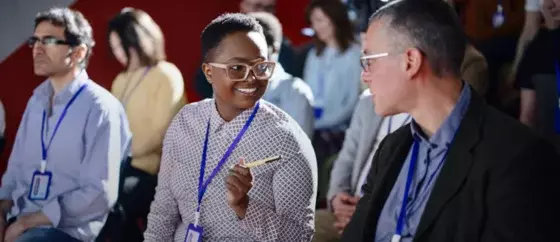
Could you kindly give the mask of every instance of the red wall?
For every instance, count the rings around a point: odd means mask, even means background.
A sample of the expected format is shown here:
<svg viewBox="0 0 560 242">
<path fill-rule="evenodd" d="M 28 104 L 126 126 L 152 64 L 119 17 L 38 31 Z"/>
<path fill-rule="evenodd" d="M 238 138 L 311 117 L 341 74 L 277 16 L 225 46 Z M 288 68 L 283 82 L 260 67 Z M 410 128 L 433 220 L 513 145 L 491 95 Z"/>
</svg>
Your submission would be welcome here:
<svg viewBox="0 0 560 242">
<path fill-rule="evenodd" d="M 129 6 L 143 9 L 148 12 L 161 27 L 165 35 L 168 60 L 176 65 L 182 71 L 186 86 L 187 94 L 190 102 L 198 100 L 198 96 L 194 92 L 192 78 L 200 63 L 199 35 L 206 24 L 219 14 L 225 12 L 235 12 L 238 8 L 238 1 L 230 0 L 170 0 L 164 1 L 142 0 L 80 0 L 71 7 L 82 12 L 90 22 L 94 30 L 96 45 L 88 68 L 88 72 L 91 78 L 107 88 L 121 68 L 117 62 L 111 58 L 107 48 L 105 28 L 110 18 L 124 7 Z M 33 76 L 31 52 L 26 46 L 22 46 L 8 58 L 0 64 L 0 72 L 2 76 L 2 83 L 0 89 L 0 98 L 6 107 L 7 125 L 6 133 L 8 140 L 6 149 L 0 159 L 0 171 L 2 171 L 7 161 L 11 146 L 27 101 L 31 95 L 33 90 L 44 78 Z M 278 0 L 278 15 L 284 26 L 284 32 L 294 43 L 299 44 L 306 40 L 300 33 L 301 28 L 306 27 L 304 11 L 307 0 Z"/>
</svg>

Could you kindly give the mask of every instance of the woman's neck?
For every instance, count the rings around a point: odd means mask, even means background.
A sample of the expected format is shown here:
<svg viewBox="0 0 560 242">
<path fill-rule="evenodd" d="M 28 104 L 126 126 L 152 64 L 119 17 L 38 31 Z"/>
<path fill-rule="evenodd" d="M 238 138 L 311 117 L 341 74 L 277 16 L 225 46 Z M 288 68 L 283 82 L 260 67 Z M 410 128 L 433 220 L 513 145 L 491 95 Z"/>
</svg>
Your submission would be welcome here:
<svg viewBox="0 0 560 242">
<path fill-rule="evenodd" d="M 332 38 L 330 38 L 325 41 L 326 46 L 334 49 L 338 49 L 340 48 L 338 43 L 334 37 Z"/>
<path fill-rule="evenodd" d="M 230 105 L 226 104 L 226 102 L 222 102 L 220 98 L 215 98 L 216 103 L 216 108 L 220 116 L 224 121 L 229 122 L 234 119 L 245 110 L 235 108 Z"/>
</svg>

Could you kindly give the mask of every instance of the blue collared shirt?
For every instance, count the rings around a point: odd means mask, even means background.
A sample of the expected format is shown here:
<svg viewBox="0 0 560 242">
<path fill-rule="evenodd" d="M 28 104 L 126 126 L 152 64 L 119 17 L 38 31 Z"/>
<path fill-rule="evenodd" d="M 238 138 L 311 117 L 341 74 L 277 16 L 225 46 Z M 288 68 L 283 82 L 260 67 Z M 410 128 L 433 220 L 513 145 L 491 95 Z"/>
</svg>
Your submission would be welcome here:
<svg viewBox="0 0 560 242">
<path fill-rule="evenodd" d="M 313 136 L 314 128 L 313 98 L 313 94 L 309 85 L 302 80 L 287 73 L 279 63 L 277 63 L 267 89 L 267 90 L 262 98 L 277 106 L 291 116 L 302 128 L 309 138 Z"/>
<path fill-rule="evenodd" d="M 410 125 L 412 134 L 419 143 L 419 151 L 413 181 L 410 188 L 409 195 L 409 200 L 406 215 L 403 226 L 402 238 L 401 242 L 411 242 L 416 231 L 434 185 L 441 169 L 437 169 L 439 164 L 444 157 L 462 120 L 471 100 L 471 91 L 468 85 L 464 84 L 458 101 L 452 112 L 433 136 L 428 139 L 425 137 L 416 123 L 413 120 Z M 389 242 L 396 231 L 396 227 L 404 195 L 404 190 L 412 152 L 412 146 L 402 167 L 395 184 L 384 206 L 378 221 L 375 239 L 376 242 Z M 434 175 L 432 182 L 427 184 L 433 173 Z"/>
<path fill-rule="evenodd" d="M 109 211 L 116 201 L 118 193 L 119 172 L 121 162 L 128 153 L 131 135 L 123 106 L 109 92 L 89 79 L 86 72 L 82 71 L 77 77 L 53 98 L 52 111 L 50 101 L 53 94 L 53 88 L 49 79 L 36 88 L 26 107 L 16 138 L 6 171 L 2 178 L 2 185 L 0 189 L 0 199 L 11 200 L 15 203 L 8 216 L 13 217 L 41 211 L 47 216 L 55 227 L 82 241 L 93 241 L 100 231 L 105 222 Z M 46 171 L 52 171 L 52 180 L 49 197 L 44 201 L 32 201 L 27 198 L 33 172 L 39 169 L 42 158 L 41 139 L 42 114 L 45 109 L 48 115 L 45 127 L 45 144 L 47 144 L 58 120 L 67 103 L 83 84 L 88 84 L 70 107 L 57 132 L 48 151 Z"/>
</svg>

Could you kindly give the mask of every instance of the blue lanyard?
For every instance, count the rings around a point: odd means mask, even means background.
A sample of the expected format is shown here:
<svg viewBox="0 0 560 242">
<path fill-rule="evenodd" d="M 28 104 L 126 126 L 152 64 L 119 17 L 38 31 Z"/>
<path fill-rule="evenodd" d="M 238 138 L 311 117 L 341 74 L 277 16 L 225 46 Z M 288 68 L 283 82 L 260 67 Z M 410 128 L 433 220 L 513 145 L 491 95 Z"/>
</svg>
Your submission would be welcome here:
<svg viewBox="0 0 560 242">
<path fill-rule="evenodd" d="M 46 110 L 43 111 L 42 119 L 41 134 L 42 158 L 42 162 L 46 162 L 47 158 L 47 154 L 51 144 L 62 122 L 62 121 L 65 117 L 68 110 L 73 103 L 79 95 L 85 88 L 88 85 L 84 83 L 72 97 L 66 105 L 57 122 L 47 145 L 45 145 L 44 136 L 44 132 L 46 120 Z"/>
<path fill-rule="evenodd" d="M 560 133 L 560 64 L 558 60 L 555 62 L 555 66 L 557 85 L 557 98 L 555 104 L 555 118 L 554 122 L 555 128 L 556 133 Z"/>
<path fill-rule="evenodd" d="M 406 214 L 409 193 L 414 174 L 415 169 L 418 158 L 419 148 L 419 142 L 415 137 L 414 139 L 413 148 L 410 161 L 409 168 L 407 175 L 407 178 L 405 186 L 405 190 L 399 215 L 397 222 L 396 233 L 399 237 L 402 236 L 402 232 L 405 218 Z M 438 172 L 441 168 L 447 156 L 449 150 L 448 146 L 444 154 L 435 171 L 431 174 L 426 187 L 429 187 Z"/>
<path fill-rule="evenodd" d="M 226 152 L 221 159 L 218 164 L 206 180 L 204 183 L 204 176 L 206 164 L 206 158 L 207 154 L 208 144 L 210 125 L 210 120 L 208 121 L 202 155 L 201 162 L 199 181 L 198 195 L 197 214 L 200 212 L 200 208 L 202 200 L 208 186 L 212 180 L 217 174 L 221 169 L 245 133 L 251 124 L 259 108 L 259 103 L 258 101 L 250 116 L 243 127 L 234 140 L 228 148 Z"/>
</svg>

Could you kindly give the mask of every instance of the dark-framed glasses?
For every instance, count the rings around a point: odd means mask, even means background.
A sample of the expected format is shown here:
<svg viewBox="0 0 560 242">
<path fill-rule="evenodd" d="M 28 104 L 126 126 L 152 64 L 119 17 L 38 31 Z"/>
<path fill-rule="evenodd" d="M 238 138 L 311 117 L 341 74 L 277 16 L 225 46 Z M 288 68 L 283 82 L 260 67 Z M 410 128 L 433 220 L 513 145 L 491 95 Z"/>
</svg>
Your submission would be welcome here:
<svg viewBox="0 0 560 242">
<path fill-rule="evenodd" d="M 33 48 L 37 42 L 39 42 L 43 45 L 46 46 L 65 45 L 72 45 L 71 43 L 65 40 L 61 40 L 56 38 L 57 37 L 49 36 L 48 36 L 41 38 L 35 36 L 31 36 L 27 41 L 27 45 L 31 48 Z"/>
<path fill-rule="evenodd" d="M 389 56 L 389 53 L 385 52 L 386 53 L 381 53 L 368 55 L 362 56 L 360 59 L 360 64 L 363 70 L 363 71 L 367 72 L 369 68 L 371 60 Z"/>
<path fill-rule="evenodd" d="M 251 66 L 247 64 L 243 63 L 233 63 L 229 64 L 215 63 L 207 63 L 211 66 L 223 69 L 227 72 L 226 73 L 227 77 L 233 81 L 243 81 L 247 79 L 249 75 L 250 71 L 252 71 L 256 79 L 260 80 L 264 80 L 269 79 L 272 75 L 275 67 L 275 63 L 266 61 L 264 62 L 258 62 Z"/>
</svg>

